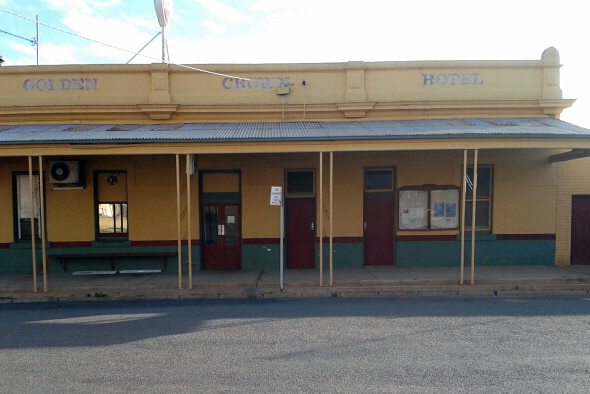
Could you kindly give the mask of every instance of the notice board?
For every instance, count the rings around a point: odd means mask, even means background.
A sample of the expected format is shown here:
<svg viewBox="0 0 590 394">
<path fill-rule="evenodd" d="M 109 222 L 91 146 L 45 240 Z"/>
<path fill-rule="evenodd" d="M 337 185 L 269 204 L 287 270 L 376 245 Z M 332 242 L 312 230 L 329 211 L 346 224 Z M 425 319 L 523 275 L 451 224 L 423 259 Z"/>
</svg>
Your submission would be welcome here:
<svg viewBox="0 0 590 394">
<path fill-rule="evenodd" d="M 415 186 L 404 188 L 399 191 L 399 221 L 398 226 L 400 230 L 432 230 L 457 229 L 459 224 L 458 214 L 459 212 L 459 188 L 454 186 L 423 185 L 425 186 Z"/>
</svg>

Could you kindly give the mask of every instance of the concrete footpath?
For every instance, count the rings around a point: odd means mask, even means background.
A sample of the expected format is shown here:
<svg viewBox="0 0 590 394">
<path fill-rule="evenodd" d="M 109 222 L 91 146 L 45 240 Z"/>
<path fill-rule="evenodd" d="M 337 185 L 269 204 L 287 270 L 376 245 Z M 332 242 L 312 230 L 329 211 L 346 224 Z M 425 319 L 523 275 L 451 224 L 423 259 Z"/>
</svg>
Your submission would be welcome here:
<svg viewBox="0 0 590 394">
<path fill-rule="evenodd" d="M 0 303 L 157 299 L 204 299 L 318 297 L 507 297 L 553 295 L 581 295 L 590 294 L 590 265 L 562 267 L 530 266 L 476 267 L 473 286 L 469 269 L 465 269 L 464 284 L 460 284 L 460 271 L 458 267 L 366 267 L 359 269 L 339 269 L 333 271 L 330 285 L 330 271 L 324 270 L 321 284 L 319 270 L 285 270 L 283 277 L 283 290 L 280 289 L 280 271 L 192 271 L 192 289 L 188 284 L 188 273 L 183 273 L 180 289 L 178 273 L 141 271 L 121 272 L 85 272 L 52 274 L 47 276 L 47 291 L 44 291 L 43 274 L 37 275 L 37 291 L 34 292 L 33 275 L 0 275 Z"/>
</svg>

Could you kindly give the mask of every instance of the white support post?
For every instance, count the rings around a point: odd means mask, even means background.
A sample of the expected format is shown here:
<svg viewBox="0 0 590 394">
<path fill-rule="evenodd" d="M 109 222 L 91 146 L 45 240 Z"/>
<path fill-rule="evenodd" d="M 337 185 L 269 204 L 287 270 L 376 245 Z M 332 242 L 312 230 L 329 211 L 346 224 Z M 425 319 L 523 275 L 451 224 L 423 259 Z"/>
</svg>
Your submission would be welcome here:
<svg viewBox="0 0 590 394">
<path fill-rule="evenodd" d="M 32 260 L 33 280 L 33 284 L 34 292 L 37 293 L 37 277 L 36 254 L 35 236 L 34 213 L 33 178 L 32 161 L 32 157 L 28 155 L 29 177 L 29 185 L 30 213 L 30 217 L 31 225 L 30 223 L 31 233 L 31 244 Z"/>
<path fill-rule="evenodd" d="M 474 172 L 473 187 L 472 210 L 472 219 L 471 242 L 471 283 L 473 286 L 475 276 L 474 272 L 475 266 L 475 254 L 476 232 L 476 207 L 477 193 L 478 171 L 477 169 L 478 165 L 478 149 L 475 149 L 474 154 Z"/>
<path fill-rule="evenodd" d="M 177 211 L 177 243 L 178 265 L 178 288 L 182 290 L 182 259 L 181 230 L 181 221 L 180 214 L 181 216 L 180 193 L 180 171 L 179 156 L 180 155 L 176 154 L 176 177 Z"/>
<path fill-rule="evenodd" d="M 330 152 L 330 188 L 329 193 L 330 191 L 329 210 L 330 214 L 329 221 L 329 229 L 330 233 L 329 238 L 329 251 L 330 255 L 329 258 L 330 274 L 330 278 L 329 285 L 332 286 L 333 284 L 333 152 Z"/>
<path fill-rule="evenodd" d="M 285 229 L 284 220 L 284 198 L 285 197 L 281 196 L 280 213 L 280 291 L 283 291 L 284 287 L 284 227 Z"/>
<path fill-rule="evenodd" d="M 319 278 L 320 286 L 323 286 L 323 152 L 319 152 L 319 211 L 319 223 L 318 227 L 319 231 Z"/>
<path fill-rule="evenodd" d="M 464 149 L 463 168 L 462 194 L 461 205 L 461 226 L 460 233 L 461 231 L 460 258 L 460 284 L 464 284 L 465 253 L 465 219 L 466 203 L 467 173 L 467 149 Z"/>
<path fill-rule="evenodd" d="M 191 228 L 191 190 L 190 183 L 191 169 L 190 156 L 188 153 L 186 156 L 186 171 L 187 193 L 187 234 L 188 262 L 187 260 L 188 268 L 188 288 L 192 290 L 192 267 Z"/>
<path fill-rule="evenodd" d="M 39 182 L 40 210 L 40 217 L 39 224 L 40 222 L 41 231 L 42 260 L 43 278 L 43 291 L 47 293 L 47 264 L 46 247 L 45 218 L 44 195 L 44 180 L 43 173 L 42 156 L 39 156 Z"/>
</svg>

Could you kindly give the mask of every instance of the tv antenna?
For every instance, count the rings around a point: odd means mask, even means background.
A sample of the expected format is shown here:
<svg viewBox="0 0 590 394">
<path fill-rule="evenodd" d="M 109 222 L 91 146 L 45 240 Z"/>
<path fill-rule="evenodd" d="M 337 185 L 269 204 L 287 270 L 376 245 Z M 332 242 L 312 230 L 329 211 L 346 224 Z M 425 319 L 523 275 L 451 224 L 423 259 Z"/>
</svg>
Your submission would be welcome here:
<svg viewBox="0 0 590 394">
<path fill-rule="evenodd" d="M 39 26 L 38 15 L 36 15 L 36 36 L 30 39 L 16 34 L 5 31 L 0 29 L 0 33 L 2 33 L 18 38 L 25 40 L 31 43 L 31 45 L 36 47 L 36 64 L 38 67 L 39 63 Z M 1 63 L 5 62 L 3 60 Z"/>
</svg>

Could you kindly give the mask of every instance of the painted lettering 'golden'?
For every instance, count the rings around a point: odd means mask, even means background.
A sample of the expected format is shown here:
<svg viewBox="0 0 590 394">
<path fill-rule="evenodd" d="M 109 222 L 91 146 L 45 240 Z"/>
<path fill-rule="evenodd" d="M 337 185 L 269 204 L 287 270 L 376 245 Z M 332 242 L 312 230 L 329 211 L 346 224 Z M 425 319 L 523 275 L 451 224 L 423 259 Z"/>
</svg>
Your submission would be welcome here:
<svg viewBox="0 0 590 394">
<path fill-rule="evenodd" d="M 98 78 L 75 78 L 73 79 L 26 79 L 23 83 L 23 90 L 28 92 L 41 91 L 63 91 L 86 90 L 98 90 Z"/>
</svg>

